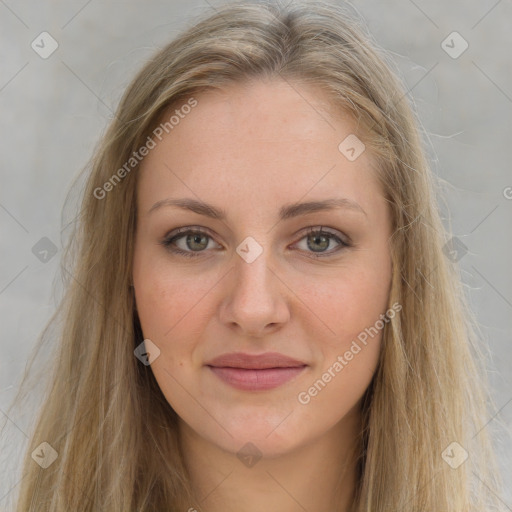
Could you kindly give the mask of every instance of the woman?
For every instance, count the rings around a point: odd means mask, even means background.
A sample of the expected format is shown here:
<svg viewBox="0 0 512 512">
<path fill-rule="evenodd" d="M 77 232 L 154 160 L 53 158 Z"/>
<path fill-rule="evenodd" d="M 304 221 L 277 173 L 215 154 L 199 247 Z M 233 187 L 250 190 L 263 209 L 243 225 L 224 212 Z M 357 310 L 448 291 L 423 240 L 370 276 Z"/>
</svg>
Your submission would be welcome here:
<svg viewBox="0 0 512 512">
<path fill-rule="evenodd" d="M 226 511 L 466 511 L 499 510 L 499 487 L 485 425 L 489 418 L 474 339 L 457 273 L 443 252 L 447 236 L 440 221 L 415 118 L 390 65 L 361 28 L 341 9 L 321 4 L 270 5 L 245 2 L 226 6 L 195 25 L 158 53 L 130 84 L 94 157 L 67 266 L 69 285 L 59 313 L 63 323 L 57 362 L 25 462 L 17 510 Z"/>
</svg>

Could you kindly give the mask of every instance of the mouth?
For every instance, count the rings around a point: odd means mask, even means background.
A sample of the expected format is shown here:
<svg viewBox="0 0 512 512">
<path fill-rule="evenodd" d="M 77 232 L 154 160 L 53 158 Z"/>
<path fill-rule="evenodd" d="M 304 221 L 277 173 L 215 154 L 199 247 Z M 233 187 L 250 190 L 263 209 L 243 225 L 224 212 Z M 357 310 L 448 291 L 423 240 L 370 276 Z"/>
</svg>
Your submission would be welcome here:
<svg viewBox="0 0 512 512">
<path fill-rule="evenodd" d="M 225 383 L 237 389 L 249 391 L 256 391 L 272 389 L 281 386 L 303 372 L 309 366 L 303 362 L 278 353 L 268 353 L 257 355 L 238 353 L 232 353 L 220 356 L 210 361 L 206 365 L 215 375 Z"/>
</svg>

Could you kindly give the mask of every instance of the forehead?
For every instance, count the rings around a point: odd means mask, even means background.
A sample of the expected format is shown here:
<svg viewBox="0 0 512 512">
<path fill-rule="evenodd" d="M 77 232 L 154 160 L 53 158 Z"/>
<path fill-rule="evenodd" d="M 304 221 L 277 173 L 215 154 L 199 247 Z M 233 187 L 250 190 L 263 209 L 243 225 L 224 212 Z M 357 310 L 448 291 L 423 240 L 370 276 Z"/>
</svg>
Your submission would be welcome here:
<svg viewBox="0 0 512 512">
<path fill-rule="evenodd" d="M 318 86 L 275 79 L 271 80 L 255 79 L 232 83 L 221 89 L 203 91 L 194 96 L 198 103 L 194 110 L 173 131 L 176 145 L 190 136 L 190 130 L 197 130 L 199 135 L 195 140 L 200 147 L 210 143 L 218 148 L 230 147 L 230 154 L 235 153 L 238 147 L 243 147 L 245 153 L 249 149 L 245 143 L 253 141 L 255 150 L 262 149 L 255 146 L 259 140 L 271 145 L 275 151 L 286 151 L 287 146 L 300 140 L 311 140 L 345 130 L 354 131 L 354 122 L 348 114 L 335 117 L 334 112 L 340 112 L 340 107 L 335 107 L 324 90 Z M 224 138 L 226 134 L 230 135 L 229 139 Z M 172 107 L 170 114 L 177 108 Z"/>
<path fill-rule="evenodd" d="M 359 202 L 368 202 L 367 195 L 378 191 L 370 167 L 370 157 L 364 152 L 354 161 L 349 161 L 339 148 L 341 142 L 356 132 L 357 125 L 348 114 L 343 115 L 339 108 L 335 109 L 327 94 L 320 87 L 277 80 L 268 81 L 257 80 L 249 82 L 231 84 L 221 90 L 207 90 L 194 95 L 197 105 L 187 114 L 182 114 L 177 124 L 162 139 L 142 162 L 139 188 L 141 201 L 162 199 L 167 196 L 195 195 L 203 199 L 217 197 L 221 202 L 235 197 L 252 204 L 257 200 L 287 202 L 299 199 L 309 192 L 318 198 L 337 189 Z M 164 117 L 164 121 L 181 108 L 177 103 Z"/>
</svg>

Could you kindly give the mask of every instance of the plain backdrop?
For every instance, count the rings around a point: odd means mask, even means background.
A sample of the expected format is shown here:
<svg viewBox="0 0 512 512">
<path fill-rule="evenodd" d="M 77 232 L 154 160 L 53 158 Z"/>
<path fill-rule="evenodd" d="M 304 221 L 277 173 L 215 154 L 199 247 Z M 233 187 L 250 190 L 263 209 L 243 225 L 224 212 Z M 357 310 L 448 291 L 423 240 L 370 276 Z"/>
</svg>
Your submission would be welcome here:
<svg viewBox="0 0 512 512">
<path fill-rule="evenodd" d="M 63 206 L 72 181 L 86 163 L 110 118 L 125 87 L 142 64 L 202 12 L 213 11 L 219 2 L 193 1 L 126 1 L 0 0 L 0 251 L 0 297 L 2 336 L 0 343 L 0 406 L 1 448 L 0 509 L 9 510 L 9 500 L 21 477 L 13 470 L 27 446 L 27 418 L 5 415 L 36 339 L 55 308 L 58 294 L 59 261 L 69 219 Z M 353 1 L 353 8 L 362 15 L 377 42 L 389 52 L 400 71 L 421 118 L 427 150 L 435 173 L 444 181 L 443 219 L 462 244 L 458 254 L 468 295 L 490 349 L 489 372 L 497 408 L 485 428 L 493 429 L 508 490 L 503 499 L 512 511 L 512 447 L 500 437 L 501 424 L 512 426 L 512 271 L 512 177 L 510 153 L 512 142 L 512 1 L 502 0 L 456 1 L 430 0 Z M 44 55 L 53 45 L 59 45 L 51 55 Z"/>
</svg>

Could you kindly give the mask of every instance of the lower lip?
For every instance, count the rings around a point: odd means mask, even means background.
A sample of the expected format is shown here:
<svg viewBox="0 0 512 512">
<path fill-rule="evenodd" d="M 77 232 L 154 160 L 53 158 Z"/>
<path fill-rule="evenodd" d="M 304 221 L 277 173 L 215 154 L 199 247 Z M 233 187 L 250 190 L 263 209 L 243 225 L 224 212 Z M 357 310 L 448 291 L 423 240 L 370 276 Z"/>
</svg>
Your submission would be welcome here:
<svg viewBox="0 0 512 512">
<path fill-rule="evenodd" d="M 281 368 L 257 369 L 245 369 L 226 367 L 217 367 L 209 366 L 213 373 L 226 383 L 238 389 L 250 391 L 255 391 L 272 389 L 284 384 L 303 372 L 306 366 Z"/>
</svg>

